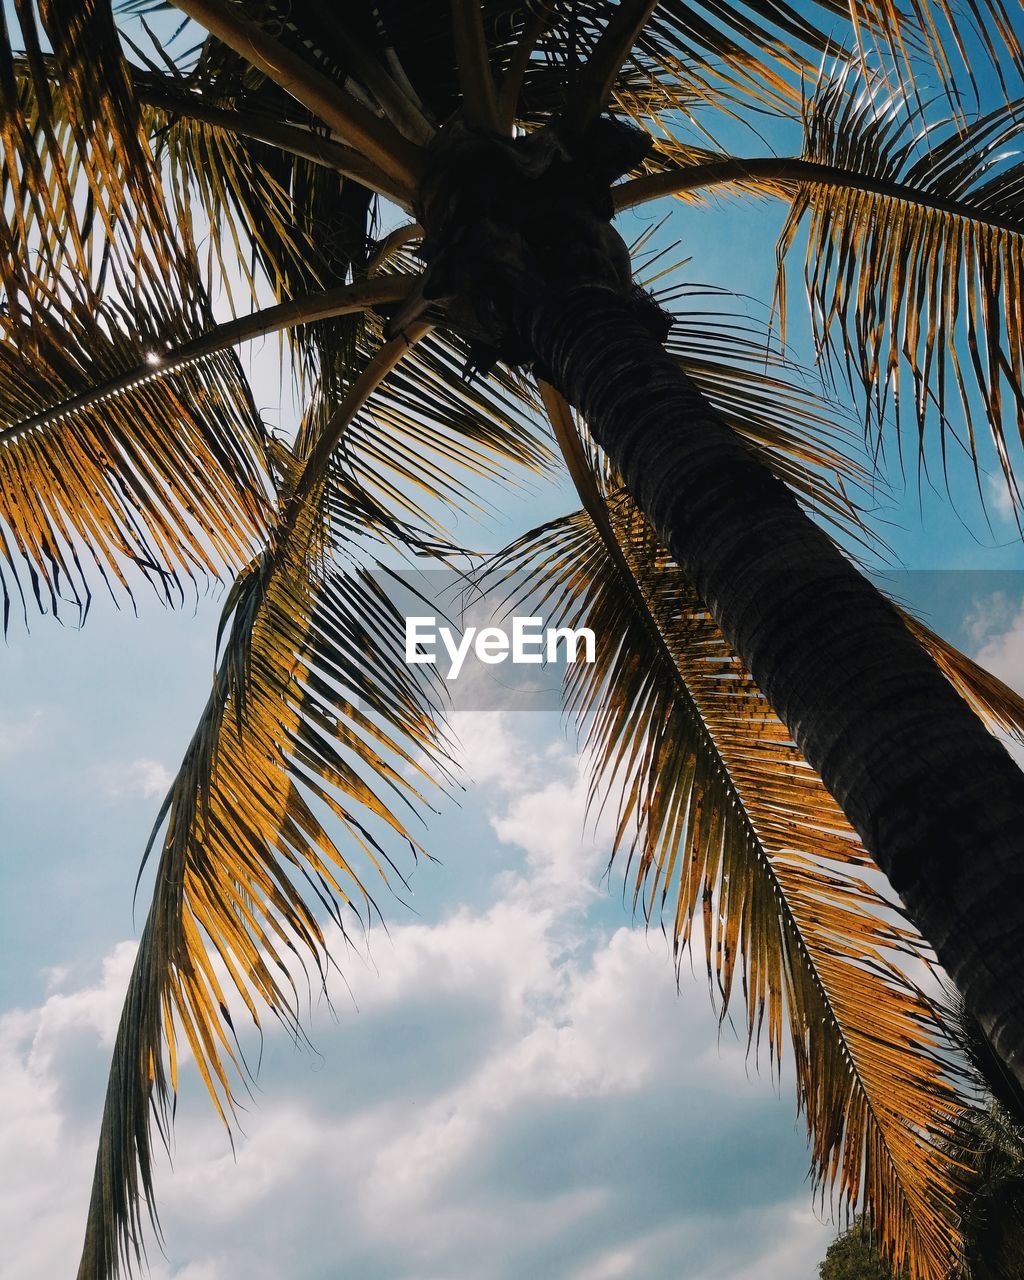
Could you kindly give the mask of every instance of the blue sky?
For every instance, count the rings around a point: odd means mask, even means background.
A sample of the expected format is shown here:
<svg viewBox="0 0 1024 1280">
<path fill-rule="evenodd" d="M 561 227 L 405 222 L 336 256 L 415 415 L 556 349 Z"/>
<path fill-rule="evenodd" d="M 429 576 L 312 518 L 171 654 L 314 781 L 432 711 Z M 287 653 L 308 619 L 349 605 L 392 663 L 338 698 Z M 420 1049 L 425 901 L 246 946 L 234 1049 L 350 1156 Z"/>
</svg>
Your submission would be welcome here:
<svg viewBox="0 0 1024 1280">
<path fill-rule="evenodd" d="M 460 713 L 457 724 L 471 787 L 434 822 L 427 845 L 440 861 L 413 871 L 408 907 L 384 901 L 388 927 L 336 949 L 342 977 L 309 1011 L 310 1051 L 267 1025 L 257 1096 L 244 1116 L 234 1155 L 195 1079 L 186 1071 L 172 1169 L 162 1162 L 158 1182 L 167 1257 L 151 1254 L 156 1280 L 358 1276 L 371 1280 L 487 1280 L 538 1275 L 556 1280 L 794 1280 L 812 1276 L 834 1228 L 815 1211 L 806 1179 L 807 1154 L 786 1071 L 777 1087 L 711 1013 L 703 978 L 683 973 L 678 994 L 665 938 L 632 924 L 615 868 L 606 880 L 608 830 L 585 821 L 585 781 L 574 742 L 556 714 L 491 710 Z M 72 1273 L 81 1239 L 108 1054 L 137 936 L 131 908 L 135 875 L 151 821 L 206 696 L 219 603 L 213 595 L 176 614 L 141 596 L 138 618 L 99 599 L 81 633 L 40 618 L 27 635 L 15 625 L 0 655 L 0 795 L 5 851 L 0 920 L 0 1238 L 19 1243 L 4 1263 L 9 1280 L 45 1280 Z M 931 490 L 896 492 L 886 532 L 898 560 L 889 584 L 957 642 L 1024 689 L 1024 555 L 1013 524 L 993 489 L 989 530 L 970 496 L 965 468 L 953 464 L 958 516 Z M 771 295 L 777 210 L 714 205 L 704 212 L 678 211 L 671 228 L 691 262 L 684 275 L 764 299 Z M 572 505 L 566 489 L 553 485 L 510 500 L 483 535 L 495 546 Z M 271 346 L 248 354 L 260 403 L 287 428 L 293 408 L 281 398 Z"/>
<path fill-rule="evenodd" d="M 463 1280 L 531 1275 L 588 1280 L 643 1274 L 657 1280 L 783 1280 L 812 1275 L 833 1229 L 812 1208 L 803 1133 L 788 1085 L 754 1069 L 727 1027 L 719 1037 L 703 980 L 685 975 L 678 995 L 665 939 L 632 926 L 615 872 L 604 880 L 608 832 L 585 827 L 584 774 L 558 715 L 493 711 L 462 712 L 457 725 L 473 787 L 433 825 L 429 846 L 442 862 L 414 870 L 409 909 L 385 903 L 390 933 L 376 927 L 366 945 L 336 951 L 344 977 L 308 1019 L 314 1053 L 268 1027 L 256 1100 L 244 1117 L 235 1158 L 201 1091 L 186 1071 L 172 1171 L 162 1164 L 158 1182 L 168 1257 L 153 1256 L 157 1280 L 269 1279 L 286 1273 L 313 1280 L 343 1272 L 377 1280 Z M 206 693 L 218 602 L 171 614 L 143 597 L 138 619 L 100 602 L 80 633 L 40 619 L 28 636 L 14 630 L 5 648 L 0 718 L 0 811 L 4 816 L 6 881 L 0 914 L 4 950 L 0 1060 L 0 1233 L 22 1244 L 4 1273 L 14 1280 L 41 1280 L 70 1272 L 80 1239 L 108 1054 L 133 951 L 132 892 L 138 861 L 157 804 Z M 1016 571 L 899 574 L 893 581 L 951 635 L 1024 688 L 1024 578 Z M 951 521 L 909 535 L 932 542 L 925 564 L 990 563 Z M 508 533 L 541 513 L 537 498 L 510 514 Z M 566 495 L 546 494 L 542 505 L 557 510 Z"/>
</svg>

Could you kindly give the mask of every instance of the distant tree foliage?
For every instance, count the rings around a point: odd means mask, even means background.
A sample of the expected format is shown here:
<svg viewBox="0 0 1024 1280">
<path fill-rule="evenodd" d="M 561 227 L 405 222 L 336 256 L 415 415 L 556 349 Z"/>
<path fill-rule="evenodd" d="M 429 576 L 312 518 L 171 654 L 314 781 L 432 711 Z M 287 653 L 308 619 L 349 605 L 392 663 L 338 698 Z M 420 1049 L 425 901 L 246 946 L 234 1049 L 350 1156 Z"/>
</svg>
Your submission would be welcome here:
<svg viewBox="0 0 1024 1280">
<path fill-rule="evenodd" d="M 861 1219 L 857 1219 L 851 1227 L 830 1244 L 825 1257 L 818 1269 L 820 1280 L 897 1280 L 896 1276 L 876 1250 L 869 1228 Z M 904 1280 L 908 1273 L 904 1270 L 898 1279 Z"/>
</svg>

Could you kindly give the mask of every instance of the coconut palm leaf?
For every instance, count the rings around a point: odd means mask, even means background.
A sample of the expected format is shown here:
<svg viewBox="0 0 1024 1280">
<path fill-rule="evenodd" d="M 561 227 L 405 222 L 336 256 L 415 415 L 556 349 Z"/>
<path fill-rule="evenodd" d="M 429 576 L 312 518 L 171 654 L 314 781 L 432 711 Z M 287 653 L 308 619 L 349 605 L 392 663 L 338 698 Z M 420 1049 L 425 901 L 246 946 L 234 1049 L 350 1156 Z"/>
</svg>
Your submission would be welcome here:
<svg viewBox="0 0 1024 1280">
<path fill-rule="evenodd" d="M 144 1201 L 154 1219 L 150 1111 L 166 1138 L 183 1036 L 223 1117 L 229 1119 L 234 1101 L 231 1071 L 243 1068 L 225 990 L 231 989 L 258 1026 L 261 1002 L 298 1035 L 293 979 L 277 976 L 288 951 L 310 953 L 322 974 L 327 963 L 320 913 L 330 911 L 341 926 L 338 904 L 375 911 L 366 873 L 384 884 L 390 863 L 386 837 L 417 848 L 410 815 L 431 777 L 420 760 L 442 752 L 437 703 L 392 656 L 401 651 L 402 621 L 375 578 L 341 570 L 339 556 L 352 558 L 376 534 L 388 545 L 439 554 L 440 518 L 406 493 L 414 483 L 430 498 L 474 501 L 473 479 L 506 471 L 510 460 L 542 465 L 549 454 L 523 410 L 524 390 L 517 382 L 466 387 L 447 343 L 429 344 L 422 327 L 381 347 L 364 346 L 362 368 L 339 403 L 317 394 L 297 438 L 294 455 L 275 444 L 275 469 L 283 478 L 271 540 L 234 585 L 224 611 L 220 664 L 208 704 L 157 822 L 161 850 L 153 899 L 115 1046 L 81 1276 L 106 1276 L 141 1259 Z M 211 341 L 227 342 L 244 328 L 265 332 L 297 309 L 289 303 L 223 326 Z M 388 277 L 328 293 L 336 310 L 394 288 Z M 425 515 L 431 524 L 423 533 L 403 523 L 402 514 Z M 358 850 L 365 872 L 342 848 Z"/>
<path fill-rule="evenodd" d="M 1024 742 L 1024 698 L 996 676 L 965 655 L 911 614 L 901 610 L 907 625 L 961 695 L 982 719 L 994 730 L 1005 734 L 1020 742 Z"/>
<path fill-rule="evenodd" d="M 984 0 L 967 6 L 966 25 L 949 0 L 820 0 L 810 5 L 756 5 L 730 0 L 663 0 L 609 5 L 602 0 L 538 3 L 533 0 L 485 0 L 457 8 L 462 15 L 479 14 L 492 86 L 507 76 L 504 115 L 518 96 L 525 114 L 562 107 L 559 88 L 569 67 L 592 66 L 579 80 L 588 95 L 628 93 L 635 73 L 660 81 L 665 110 L 683 82 L 693 96 L 715 106 L 754 105 L 789 114 L 799 109 L 803 81 L 814 74 L 822 59 L 858 47 L 862 54 L 879 54 L 912 79 L 915 69 L 941 81 L 953 101 L 958 101 L 957 78 L 983 59 L 1004 78 L 1019 73 L 1024 57 L 1002 0 Z M 460 100 L 456 46 L 463 23 L 452 23 L 452 6 L 427 0 L 387 0 L 374 6 L 351 4 L 342 20 L 307 0 L 286 5 L 246 3 L 234 7 L 242 20 L 235 30 L 272 31 L 291 68 L 316 65 L 396 123 L 413 107 L 421 112 L 416 127 L 405 128 L 405 136 L 424 141 L 424 128 L 446 121 Z M 215 3 L 171 5 L 123 4 L 125 11 L 179 7 L 233 47 L 241 47 L 218 23 L 224 20 L 224 7 Z M 390 82 L 385 92 L 373 92 L 382 70 Z M 387 105 L 398 88 L 400 96 L 399 117 Z"/>
<path fill-rule="evenodd" d="M 849 375 L 863 387 L 880 420 L 892 395 L 898 416 L 910 407 L 924 447 L 925 422 L 936 413 L 944 456 L 953 415 L 961 412 L 967 425 L 967 445 L 977 462 L 979 443 L 974 425 L 979 397 L 1009 491 L 1018 498 L 1006 435 L 1010 421 L 1024 434 L 1024 343 L 1019 319 L 1022 307 L 1020 262 L 1024 256 L 1024 167 L 1012 149 L 1020 133 L 1024 102 L 1012 101 L 964 126 L 933 124 L 924 130 L 900 101 L 872 91 L 846 71 L 822 81 L 806 112 L 804 159 L 858 175 L 845 190 L 838 183 L 809 181 L 797 191 L 778 248 L 782 259 L 803 227 L 807 234 L 807 288 L 818 342 L 842 360 Z"/>
<path fill-rule="evenodd" d="M 634 869 L 634 905 L 670 928 L 679 959 L 702 928 L 707 970 L 723 1021 L 741 974 L 749 1044 L 766 1036 L 771 1060 L 779 1062 L 787 1017 L 796 1065 L 799 1104 L 807 1120 L 815 1179 L 853 1209 L 862 1204 L 873 1213 L 884 1252 L 913 1276 L 945 1276 L 956 1248 L 962 1176 L 954 1140 L 966 1109 L 951 1062 L 951 1042 L 929 1001 L 893 962 L 897 952 L 927 960 L 927 951 L 893 902 L 881 896 L 871 860 L 836 805 L 643 518 L 579 436 L 563 400 L 547 387 L 544 401 L 586 511 L 538 529 L 509 548 L 486 575 L 516 579 L 519 591 L 564 626 L 589 627 L 607 639 L 595 665 L 575 664 L 566 673 L 566 705 L 584 733 L 592 765 L 591 804 L 617 805 L 614 852 L 626 852 Z M 1021 734 L 1024 700 L 907 614 L 908 624 L 970 704 L 995 728 Z"/>
<path fill-rule="evenodd" d="M 869 488 L 878 486 L 855 433 L 848 411 L 828 397 L 820 379 L 794 365 L 780 345 L 746 317 L 719 309 L 723 293 L 697 285 L 668 285 L 656 295 L 663 304 L 673 303 L 673 326 L 666 346 L 716 411 L 762 457 L 775 474 L 785 481 L 811 511 L 844 535 L 848 544 L 882 547 L 877 535 L 866 523 L 864 508 Z"/>
<path fill-rule="evenodd" d="M 707 105 L 730 109 L 740 104 L 790 116 L 802 101 L 804 80 L 814 75 L 823 57 L 858 55 L 892 67 L 894 83 L 939 82 L 954 107 L 962 106 L 964 78 L 977 98 L 982 89 L 974 81 L 974 68 L 989 67 L 1003 85 L 1019 80 L 1024 64 L 1020 35 L 1002 0 L 984 0 L 966 5 L 962 13 L 948 0 L 820 0 L 808 5 L 738 3 L 734 0 L 703 0 L 695 4 L 666 0 L 650 6 L 639 0 L 633 6 L 581 5 L 574 24 L 588 55 L 604 35 L 621 25 L 614 56 L 621 67 L 642 58 L 666 80 L 675 70 Z M 646 8 L 649 16 L 638 30 L 631 30 L 624 11 L 641 16 Z M 612 54 L 606 41 L 604 58 Z"/>
<path fill-rule="evenodd" d="M 16 601 L 32 597 L 53 613 L 69 600 L 84 613 L 96 576 L 131 592 L 131 566 L 172 597 L 182 578 L 244 563 L 264 531 L 268 487 L 262 426 L 237 360 L 221 352 L 201 367 L 183 366 L 157 382 L 152 375 L 168 346 L 185 345 L 213 324 L 190 241 L 172 225 L 112 24 L 100 6 L 70 11 L 47 6 L 43 32 L 54 48 L 49 65 L 60 70 L 59 82 L 39 72 L 41 35 L 28 5 L 19 9 L 30 74 L 15 74 L 8 29 L 0 37 L 3 215 L 0 219 L 0 279 L 5 299 L 0 321 L 0 578 L 5 624 Z"/>
<path fill-rule="evenodd" d="M 986 431 L 1012 498 L 1020 502 L 1008 429 L 1024 432 L 1024 347 L 1018 318 L 1022 308 L 1019 262 L 1024 251 L 1024 169 L 1012 148 L 1021 128 L 1022 101 L 1010 101 L 964 125 L 948 117 L 923 126 L 912 108 L 880 86 L 869 87 L 849 67 L 821 80 L 805 111 L 805 145 L 801 157 L 725 157 L 682 146 L 680 162 L 616 188 L 617 208 L 626 208 L 671 192 L 690 197 L 720 186 L 741 195 L 786 197 L 792 204 L 778 243 L 780 317 L 785 330 L 785 262 L 796 245 L 806 243 L 806 283 L 816 340 L 826 362 L 862 391 L 879 431 L 891 405 L 899 423 L 910 414 L 917 428 L 919 461 L 924 466 L 932 419 L 937 421 L 942 463 L 954 441 L 969 450 L 980 478 Z M 988 424 L 976 426 L 979 402 Z M 967 425 L 964 433 L 953 425 L 960 415 Z M 674 143 L 661 146 L 668 158 Z"/>
<path fill-rule="evenodd" d="M 96 0 L 79 5 L 60 0 L 17 5 L 17 18 L 23 50 L 15 54 L 6 13 L 0 20 L 0 90 L 4 123 L 2 177 L 6 226 L 1 278 L 6 292 L 25 287 L 29 278 L 52 278 L 64 267 L 79 270 L 79 288 L 88 289 L 98 252 L 124 260 L 116 251 L 114 230 L 130 219 L 137 243 L 145 246 L 151 255 L 144 282 L 155 291 L 188 284 L 188 257 L 169 219 L 129 71 L 108 5 Z M 74 196 L 87 194 L 85 217 Z"/>
<path fill-rule="evenodd" d="M 182 1044 L 188 1046 L 225 1121 L 235 1101 L 229 1072 L 241 1064 L 231 1006 L 246 1010 L 258 1027 L 260 1001 L 298 1035 L 298 993 L 286 962 L 303 948 L 325 976 L 324 933 L 317 913 L 331 908 L 344 929 L 338 905 L 365 912 L 372 907 L 372 889 L 385 878 L 389 859 L 381 829 L 416 848 L 408 810 L 425 781 L 416 753 L 436 750 L 430 707 L 404 670 L 391 662 L 403 624 L 373 579 L 329 569 L 310 576 L 308 562 L 267 554 L 235 586 L 225 624 L 224 652 L 209 702 L 159 819 L 167 825 L 156 873 L 156 894 L 143 934 L 114 1049 L 81 1276 L 108 1276 L 140 1254 L 142 1200 L 153 1204 L 151 1110 L 162 1133 L 168 1130 Z"/>
<path fill-rule="evenodd" d="M 159 847 L 154 892 L 115 1043 L 80 1277 L 116 1276 L 142 1258 L 143 1202 L 154 1222 L 151 1117 L 166 1141 L 183 1045 L 191 1052 L 224 1121 L 230 1118 L 236 1097 L 231 1072 L 243 1070 L 230 1001 L 259 1025 L 261 1004 L 298 1035 L 297 972 L 287 962 L 307 956 L 325 977 L 325 940 L 320 912 L 329 911 L 344 934 L 343 906 L 366 923 L 374 887 L 388 881 L 388 838 L 418 849 L 411 822 L 424 790 L 446 774 L 437 704 L 414 670 L 391 661 L 401 644 L 403 621 L 378 583 L 332 539 L 345 524 L 337 517 L 342 495 L 325 484 L 332 450 L 360 407 L 410 346 L 401 338 L 381 351 L 304 457 L 277 452 L 284 479 L 272 538 L 232 587 L 222 618 L 218 669 L 205 710 L 158 817 L 149 849 Z M 340 845 L 359 852 L 362 868 Z"/>
<path fill-rule="evenodd" d="M 948 1069 L 944 1037 L 927 1000 L 893 963 L 893 952 L 920 954 L 921 943 L 871 884 L 870 861 L 838 809 L 689 589 L 624 498 L 611 495 L 604 514 L 605 537 L 583 512 L 534 532 L 508 550 L 502 571 L 527 575 L 531 591 L 562 625 L 589 626 L 606 638 L 595 665 L 576 664 L 567 678 L 567 705 L 583 729 L 594 766 L 592 796 L 613 796 L 617 811 L 615 846 L 633 865 L 634 899 L 649 920 L 664 919 L 680 957 L 701 930 L 707 968 L 722 1019 L 741 985 L 750 1044 L 764 1034 L 772 1060 L 779 1060 L 788 1018 L 801 1109 L 807 1121 L 816 1182 L 834 1189 L 844 1204 L 870 1206 L 889 1256 L 907 1260 L 915 1277 L 944 1277 L 956 1236 L 955 1169 L 941 1148 L 961 1107 Z"/>
<path fill-rule="evenodd" d="M 235 356 L 221 355 L 158 381 L 145 372 L 118 396 L 89 397 L 86 406 L 68 412 L 58 407 L 83 388 L 115 381 L 145 365 L 145 353 L 176 332 L 171 320 L 146 340 L 122 327 L 129 318 L 114 307 L 82 324 L 50 320 L 31 346 L 9 322 L 0 351 L 0 396 L 13 418 L 0 434 L 0 582 L 6 626 L 15 603 L 32 597 L 41 609 L 56 614 L 69 603 L 83 616 L 97 577 L 131 597 L 133 568 L 170 600 L 195 573 L 219 575 L 225 567 L 245 562 L 265 522 L 266 473 L 262 461 L 262 427 Z"/>
<path fill-rule="evenodd" d="M 466 352 L 458 342 L 436 332 L 422 340 L 355 419 L 333 461 L 334 474 L 345 476 L 385 508 L 431 527 L 436 535 L 446 536 L 453 511 L 484 513 L 482 490 L 494 495 L 496 485 L 503 488 L 551 468 L 554 459 L 534 394 L 523 379 L 499 370 L 468 382 L 465 376 Z M 372 317 L 358 347 L 363 356 L 372 346 L 377 323 Z"/>
<path fill-rule="evenodd" d="M 181 221 L 192 227 L 209 227 L 209 271 L 231 291 L 238 288 L 240 268 L 256 305 L 270 292 L 280 301 L 321 289 L 337 287 L 364 271 L 371 247 L 367 234 L 374 194 L 366 187 L 321 164 L 191 117 L 168 117 L 161 129 L 161 154 L 167 157 L 170 183 Z M 292 328 L 288 334 L 298 357 L 298 369 L 309 381 L 317 378 L 338 383 L 353 360 L 362 317 L 356 314 Z"/>
</svg>

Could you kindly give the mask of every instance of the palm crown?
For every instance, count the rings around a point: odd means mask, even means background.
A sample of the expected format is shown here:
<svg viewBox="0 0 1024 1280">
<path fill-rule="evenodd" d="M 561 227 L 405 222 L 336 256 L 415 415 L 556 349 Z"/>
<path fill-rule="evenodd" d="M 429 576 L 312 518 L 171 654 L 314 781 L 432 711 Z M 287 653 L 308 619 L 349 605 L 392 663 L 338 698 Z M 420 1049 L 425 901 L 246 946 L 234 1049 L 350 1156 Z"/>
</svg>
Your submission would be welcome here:
<svg viewBox="0 0 1024 1280">
<path fill-rule="evenodd" d="M 308 0 L 177 0 L 198 27 L 136 45 L 119 32 L 107 0 L 25 0 L 0 44 L 4 163 L 0 577 L 5 613 L 85 608 L 96 584 L 130 593 L 144 577 L 172 602 L 192 577 L 230 577 L 213 688 L 153 833 L 156 884 L 113 1053 L 81 1277 L 111 1276 L 140 1260 L 146 1203 L 152 1213 L 152 1122 L 166 1136 L 181 1044 L 191 1051 L 223 1117 L 230 1118 L 240 1057 L 229 1007 L 297 1024 L 287 953 L 298 946 L 323 965 L 323 913 L 371 906 L 396 842 L 418 847 L 413 814 L 450 775 L 438 693 L 396 658 L 399 617 L 366 557 L 449 554 L 443 511 L 469 501 L 479 477 L 564 465 L 579 493 L 582 510 L 521 538 L 490 573 L 520 574 L 554 611 L 605 636 L 596 666 L 574 668 L 565 691 L 595 757 L 593 795 L 618 804 L 616 847 L 629 854 L 637 906 L 666 917 L 680 950 L 699 929 L 723 1016 L 740 982 L 749 1036 L 781 1054 L 787 1022 L 818 1181 L 871 1212 L 884 1249 L 915 1277 L 944 1277 L 957 1250 L 961 1161 L 949 1154 L 964 1106 L 956 1055 L 931 1002 L 894 958 L 938 949 L 1010 1075 L 1023 1075 L 1024 1007 L 1005 987 L 1019 948 L 1016 856 L 1024 801 L 1010 760 L 982 725 L 1020 733 L 1024 706 L 1005 686 L 878 596 L 837 546 L 871 536 L 851 495 L 869 475 L 829 410 L 752 341 L 682 307 L 675 323 L 636 285 L 612 214 L 669 193 L 698 202 L 709 188 L 789 202 L 779 263 L 803 246 L 812 318 L 821 355 L 861 387 L 872 440 L 909 417 L 924 452 L 963 436 L 978 468 L 987 434 L 1014 501 L 1013 427 L 1024 427 L 1024 169 L 1006 147 L 1020 126 L 1021 27 L 998 0 L 970 4 L 965 26 L 944 0 L 756 6 L 660 0 L 382 0 L 330 8 Z M 267 436 L 234 350 L 247 339 L 283 331 L 308 404 L 289 440 Z M 800 123 L 800 154 L 737 157 L 686 141 L 685 123 L 765 114 Z M 245 282 L 257 310 L 217 325 L 210 293 Z M 877 886 L 872 854 L 902 896 L 915 929 Z M 964 893 L 963 850 L 977 847 L 976 888 Z M 389 235 L 374 234 L 381 207 L 407 215 Z M 932 829 L 916 824 L 941 794 Z M 868 664 L 892 670 L 883 691 Z M 171 7 L 134 0 L 127 13 Z"/>
</svg>

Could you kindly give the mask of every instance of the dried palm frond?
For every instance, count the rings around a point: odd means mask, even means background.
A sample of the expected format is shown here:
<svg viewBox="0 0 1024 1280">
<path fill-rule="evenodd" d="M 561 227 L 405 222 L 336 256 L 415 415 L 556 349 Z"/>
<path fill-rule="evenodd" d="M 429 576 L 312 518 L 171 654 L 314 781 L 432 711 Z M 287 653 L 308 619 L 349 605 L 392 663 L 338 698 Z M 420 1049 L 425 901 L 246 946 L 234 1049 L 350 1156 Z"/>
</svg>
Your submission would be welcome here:
<svg viewBox="0 0 1024 1280">
<path fill-rule="evenodd" d="M 738 984 L 746 1002 L 746 1033 L 752 1046 L 764 1035 L 773 1061 L 779 1061 L 788 1019 L 801 1110 L 807 1119 L 815 1181 L 845 1205 L 870 1207 L 886 1252 L 898 1263 L 906 1259 L 914 1277 L 942 1280 L 955 1244 L 957 1170 L 944 1148 L 961 1107 L 948 1061 L 948 1046 L 926 998 L 896 964 L 896 955 L 921 957 L 923 945 L 874 886 L 870 860 L 841 813 L 676 569 L 656 546 L 648 528 L 623 496 L 610 494 L 604 509 L 604 535 L 584 513 L 547 525 L 508 549 L 502 572 L 528 576 L 530 600 L 567 626 L 589 626 L 604 637 L 596 665 L 576 664 L 567 676 L 567 705 L 585 730 L 593 764 L 592 799 L 617 805 L 616 845 L 634 864 L 634 897 L 649 920 L 664 918 L 680 959 L 695 933 L 702 930 L 708 974 L 724 1020 Z"/>
<path fill-rule="evenodd" d="M 917 618 L 901 609 L 902 615 L 909 628 L 957 690 L 973 709 L 993 730 L 1004 733 L 1020 742 L 1024 742 L 1024 698 L 1008 685 L 933 631 Z"/>
<path fill-rule="evenodd" d="M 259 1027 L 261 1004 L 299 1035 L 297 978 L 288 958 L 312 959 L 322 980 L 327 973 L 322 913 L 329 913 L 345 934 L 344 906 L 365 924 L 373 908 L 372 885 L 387 883 L 389 840 L 419 850 L 411 822 L 424 791 L 447 776 L 437 702 L 418 672 L 393 660 L 401 648 L 404 622 L 375 578 L 338 558 L 347 553 L 332 540 L 347 523 L 338 510 L 346 495 L 325 483 L 331 446 L 406 347 L 402 341 L 383 351 L 304 458 L 276 450 L 284 478 L 272 539 L 236 582 L 225 605 L 216 678 L 200 722 L 156 822 L 149 849 L 160 845 L 154 891 L 114 1048 L 81 1271 L 82 1280 L 119 1274 L 142 1258 L 143 1202 L 154 1222 L 150 1114 L 167 1140 L 182 1043 L 188 1046 L 223 1119 L 229 1120 L 236 1100 L 231 1071 L 245 1071 L 227 991 Z M 358 852 L 361 868 L 342 844 Z"/>
</svg>

